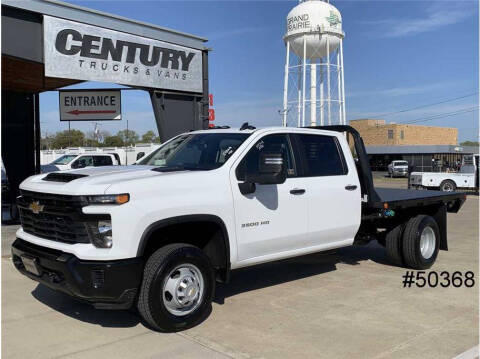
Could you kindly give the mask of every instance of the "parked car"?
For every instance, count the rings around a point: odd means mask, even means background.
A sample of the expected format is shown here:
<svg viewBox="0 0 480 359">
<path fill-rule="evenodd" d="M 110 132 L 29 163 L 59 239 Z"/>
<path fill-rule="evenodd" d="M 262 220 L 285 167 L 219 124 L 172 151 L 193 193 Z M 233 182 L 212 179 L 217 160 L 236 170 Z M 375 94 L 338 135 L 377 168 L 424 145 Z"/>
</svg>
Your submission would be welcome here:
<svg viewBox="0 0 480 359">
<path fill-rule="evenodd" d="M 390 177 L 397 177 L 399 176 L 404 177 L 408 177 L 408 171 L 409 165 L 407 161 L 399 160 L 395 160 L 397 161 L 392 161 L 388 166 L 388 173 Z"/>
<path fill-rule="evenodd" d="M 381 188 L 374 187 L 367 154 L 359 133 L 350 126 L 329 126 L 313 128 L 267 128 L 258 130 L 247 124 L 238 129 L 216 129 L 191 132 L 174 137 L 134 166 L 89 168 L 32 176 L 21 184 L 21 195 L 18 200 L 22 225 L 12 246 L 12 261 L 22 274 L 49 287 L 91 303 L 95 308 L 124 309 L 136 304 L 140 314 L 152 328 L 163 331 L 178 331 L 199 323 L 209 312 L 217 281 L 228 282 L 231 270 L 263 263 L 377 240 L 386 247 L 387 256 L 392 263 L 414 269 L 427 269 L 433 265 L 440 250 L 448 250 L 446 226 L 447 212 L 457 212 L 466 199 L 465 194 Z M 357 158 L 352 157 L 345 131 L 353 137 Z"/>
<path fill-rule="evenodd" d="M 465 155 L 462 160 L 462 164 L 459 172 L 411 172 L 409 184 L 411 188 L 422 189 L 438 189 L 445 192 L 452 192 L 458 189 L 479 189 L 479 175 L 478 171 L 479 155 Z"/>
<path fill-rule="evenodd" d="M 114 153 L 90 153 L 88 154 L 85 153 L 81 154 L 65 154 L 58 158 L 54 161 L 49 164 L 41 166 L 42 173 L 46 173 L 50 172 L 89 167 L 110 166 L 115 165 L 119 165 L 120 163 L 118 154 Z"/>
</svg>

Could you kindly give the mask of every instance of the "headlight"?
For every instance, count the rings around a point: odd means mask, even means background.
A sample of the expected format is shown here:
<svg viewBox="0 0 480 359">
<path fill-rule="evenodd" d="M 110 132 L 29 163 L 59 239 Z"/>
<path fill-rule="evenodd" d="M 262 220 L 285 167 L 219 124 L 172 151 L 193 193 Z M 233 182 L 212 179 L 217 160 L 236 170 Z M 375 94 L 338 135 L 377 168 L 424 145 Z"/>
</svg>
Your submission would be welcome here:
<svg viewBox="0 0 480 359">
<path fill-rule="evenodd" d="M 87 196 L 87 202 L 90 204 L 123 204 L 128 202 L 129 200 L 129 194 L 117 194 L 115 195 L 99 195 Z"/>
<path fill-rule="evenodd" d="M 87 225 L 89 229 L 90 240 L 95 247 L 100 248 L 111 248 L 113 244 L 112 237 L 112 229 L 111 220 L 99 220 L 96 222 L 89 222 Z"/>
</svg>

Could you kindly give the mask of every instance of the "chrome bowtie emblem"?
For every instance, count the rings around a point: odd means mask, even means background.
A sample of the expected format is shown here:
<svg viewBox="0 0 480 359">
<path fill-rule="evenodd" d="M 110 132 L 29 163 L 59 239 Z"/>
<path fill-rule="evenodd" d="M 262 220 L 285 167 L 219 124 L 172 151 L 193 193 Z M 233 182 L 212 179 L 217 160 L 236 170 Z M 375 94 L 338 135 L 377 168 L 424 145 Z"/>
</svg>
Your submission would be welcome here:
<svg viewBox="0 0 480 359">
<path fill-rule="evenodd" d="M 39 214 L 44 209 L 44 205 L 41 205 L 38 201 L 34 201 L 29 205 L 29 209 L 35 214 Z"/>
</svg>

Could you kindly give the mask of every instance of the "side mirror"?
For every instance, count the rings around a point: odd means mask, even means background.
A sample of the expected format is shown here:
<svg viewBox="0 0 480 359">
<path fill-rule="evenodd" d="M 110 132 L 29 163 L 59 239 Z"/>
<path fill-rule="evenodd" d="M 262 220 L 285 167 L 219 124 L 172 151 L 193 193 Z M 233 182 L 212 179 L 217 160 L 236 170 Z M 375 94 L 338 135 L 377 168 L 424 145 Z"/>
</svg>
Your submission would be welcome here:
<svg viewBox="0 0 480 359">
<path fill-rule="evenodd" d="M 255 193 L 256 188 L 255 184 L 265 185 L 270 184 L 281 184 L 285 182 L 286 178 L 286 166 L 284 157 L 282 153 L 277 153 L 267 152 L 265 153 L 261 153 L 259 159 L 258 173 L 246 173 L 245 178 L 245 182 L 239 184 L 240 193 L 245 194 Z"/>
<path fill-rule="evenodd" d="M 281 184 L 285 182 L 286 178 L 286 169 L 285 160 L 283 154 L 279 153 L 266 152 L 260 154 L 259 163 L 259 169 L 258 173 L 250 176 L 247 173 L 247 182 L 251 182 L 261 184 Z"/>
<path fill-rule="evenodd" d="M 143 156 L 144 158 L 145 152 L 139 152 L 136 157 L 136 160 L 138 160 L 142 158 Z"/>
</svg>

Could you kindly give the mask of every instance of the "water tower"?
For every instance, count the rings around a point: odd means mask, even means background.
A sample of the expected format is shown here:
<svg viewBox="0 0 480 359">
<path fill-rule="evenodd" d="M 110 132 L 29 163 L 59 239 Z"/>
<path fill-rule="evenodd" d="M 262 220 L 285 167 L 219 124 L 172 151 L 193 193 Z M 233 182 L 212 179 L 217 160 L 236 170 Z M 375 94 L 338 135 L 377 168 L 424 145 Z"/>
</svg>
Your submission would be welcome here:
<svg viewBox="0 0 480 359">
<path fill-rule="evenodd" d="M 343 57 L 343 48 L 342 41 L 344 37 L 340 12 L 327 1 L 317 0 L 300 0 L 299 4 L 291 10 L 287 16 L 286 32 L 284 39 L 286 46 L 286 57 L 283 108 L 281 112 L 283 119 L 282 126 L 308 126 L 338 124 L 346 124 Z"/>
</svg>

